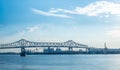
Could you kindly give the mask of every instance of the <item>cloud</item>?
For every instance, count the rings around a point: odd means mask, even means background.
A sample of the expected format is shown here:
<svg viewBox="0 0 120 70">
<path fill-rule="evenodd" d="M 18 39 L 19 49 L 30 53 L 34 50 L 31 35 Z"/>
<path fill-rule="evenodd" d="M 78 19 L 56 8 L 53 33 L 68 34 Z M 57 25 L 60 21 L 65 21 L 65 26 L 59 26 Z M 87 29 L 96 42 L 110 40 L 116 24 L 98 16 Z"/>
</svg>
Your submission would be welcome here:
<svg viewBox="0 0 120 70">
<path fill-rule="evenodd" d="M 114 28 L 113 26 L 113 29 L 107 32 L 107 35 L 114 38 L 120 38 L 120 27 L 119 26 L 115 26 Z"/>
<path fill-rule="evenodd" d="M 50 12 L 46 12 L 36 9 L 32 9 L 32 11 L 38 14 L 46 16 L 51 16 L 63 18 L 71 18 L 71 17 L 65 14 L 54 14 Z"/>
<path fill-rule="evenodd" d="M 76 13 L 80 14 L 84 14 L 90 16 L 95 16 L 104 15 L 104 13 L 106 17 L 106 14 L 117 15 L 119 16 L 120 14 L 120 4 L 112 3 L 113 2 L 101 1 L 97 1 L 99 2 L 92 3 L 87 6 L 83 8 L 79 7 L 76 7 L 75 12 L 76 10 Z M 107 15 L 107 17 L 108 17 L 108 16 Z"/>
<path fill-rule="evenodd" d="M 120 4 L 106 1 L 96 1 L 98 2 L 91 3 L 88 5 L 83 7 L 79 7 L 79 6 L 74 8 L 74 9 L 71 10 L 59 8 L 51 8 L 49 11 L 49 12 L 54 14 L 58 13 L 71 14 L 82 15 L 93 16 L 97 16 L 104 17 L 108 18 L 110 14 L 111 15 L 120 16 Z"/>
<path fill-rule="evenodd" d="M 25 30 L 20 30 L 22 31 L 18 31 L 19 36 L 20 35 L 24 35 L 25 34 Z"/>
<path fill-rule="evenodd" d="M 39 25 L 35 25 L 37 26 L 27 27 L 27 31 L 29 32 L 33 32 L 39 29 L 41 27 Z"/>
<path fill-rule="evenodd" d="M 91 3 L 83 7 L 77 6 L 73 9 L 69 9 L 57 8 L 51 8 L 46 12 L 44 12 L 44 11 L 32 8 L 32 12 L 33 11 L 38 14 L 46 16 L 51 16 L 65 18 L 70 18 L 72 14 L 73 15 L 79 15 L 94 16 L 99 16 L 101 18 L 106 17 L 107 18 L 111 16 L 109 15 L 120 16 L 120 4 L 118 3 L 111 2 L 107 1 L 97 1 L 92 3 Z"/>
<path fill-rule="evenodd" d="M 18 31 L 18 34 L 23 35 L 26 33 L 31 33 L 36 31 L 40 29 L 40 25 L 34 25 L 36 26 L 27 27 L 24 29 L 20 31 Z"/>
</svg>

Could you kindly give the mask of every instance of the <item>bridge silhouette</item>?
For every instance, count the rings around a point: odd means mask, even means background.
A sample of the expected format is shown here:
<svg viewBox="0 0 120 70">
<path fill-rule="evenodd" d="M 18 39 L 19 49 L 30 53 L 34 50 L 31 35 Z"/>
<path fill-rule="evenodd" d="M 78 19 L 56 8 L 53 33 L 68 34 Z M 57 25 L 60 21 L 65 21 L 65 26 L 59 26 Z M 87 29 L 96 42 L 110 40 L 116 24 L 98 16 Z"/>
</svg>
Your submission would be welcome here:
<svg viewBox="0 0 120 70">
<path fill-rule="evenodd" d="M 73 49 L 74 48 L 85 48 L 86 50 L 87 51 L 89 47 L 88 46 L 88 45 L 81 44 L 77 43 L 72 40 L 69 40 L 65 42 L 34 42 L 23 39 L 20 40 L 15 42 L 4 44 L 0 44 L 0 49 L 4 49 L 13 48 L 21 48 L 21 53 L 20 54 L 21 56 L 25 56 L 25 48 L 29 48 L 38 47 L 50 47 L 48 48 L 53 47 L 66 47 L 70 50 L 69 51 Z"/>
</svg>

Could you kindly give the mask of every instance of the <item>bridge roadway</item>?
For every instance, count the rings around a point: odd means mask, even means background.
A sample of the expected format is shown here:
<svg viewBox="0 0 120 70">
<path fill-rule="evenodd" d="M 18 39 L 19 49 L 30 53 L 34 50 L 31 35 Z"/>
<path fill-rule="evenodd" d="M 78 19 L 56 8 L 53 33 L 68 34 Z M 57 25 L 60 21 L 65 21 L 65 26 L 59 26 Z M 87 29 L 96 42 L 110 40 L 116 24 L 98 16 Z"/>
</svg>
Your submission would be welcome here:
<svg viewBox="0 0 120 70">
<path fill-rule="evenodd" d="M 25 48 L 38 47 L 68 47 L 69 49 L 69 50 L 73 48 L 83 48 L 88 49 L 88 45 L 80 44 L 75 42 L 71 40 L 69 40 L 65 42 L 57 43 L 59 42 L 34 42 L 23 39 L 20 40 L 15 42 L 4 44 L 0 44 L 0 49 L 14 48 L 21 48 L 21 53 L 25 53 Z"/>
</svg>

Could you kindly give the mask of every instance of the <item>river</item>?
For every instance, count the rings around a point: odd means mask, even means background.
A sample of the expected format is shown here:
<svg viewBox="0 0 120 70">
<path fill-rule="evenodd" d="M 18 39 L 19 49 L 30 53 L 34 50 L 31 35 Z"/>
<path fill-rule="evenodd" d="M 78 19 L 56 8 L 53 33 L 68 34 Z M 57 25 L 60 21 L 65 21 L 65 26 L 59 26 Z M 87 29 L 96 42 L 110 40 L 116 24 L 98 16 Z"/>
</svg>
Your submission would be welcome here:
<svg viewBox="0 0 120 70">
<path fill-rule="evenodd" d="M 21 57 L 18 55 L 0 55 L 0 70 L 120 70 L 120 55 L 28 55 L 25 57 Z"/>
</svg>

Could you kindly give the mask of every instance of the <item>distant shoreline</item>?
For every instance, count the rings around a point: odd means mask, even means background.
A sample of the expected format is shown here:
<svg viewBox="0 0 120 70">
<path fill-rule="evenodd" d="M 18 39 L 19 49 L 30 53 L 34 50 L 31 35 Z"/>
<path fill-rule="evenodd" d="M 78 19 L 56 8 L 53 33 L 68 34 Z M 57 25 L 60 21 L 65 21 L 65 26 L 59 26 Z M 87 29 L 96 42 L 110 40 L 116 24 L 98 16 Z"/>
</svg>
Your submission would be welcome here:
<svg viewBox="0 0 120 70">
<path fill-rule="evenodd" d="M 81 55 L 85 54 L 86 55 L 98 55 L 103 53 L 30 53 L 25 55 L 77 55 L 75 54 Z M 0 53 L 0 55 L 20 55 L 20 53 Z M 120 54 L 120 53 L 106 53 L 108 54 L 104 54 L 102 55 L 113 54 Z"/>
</svg>

